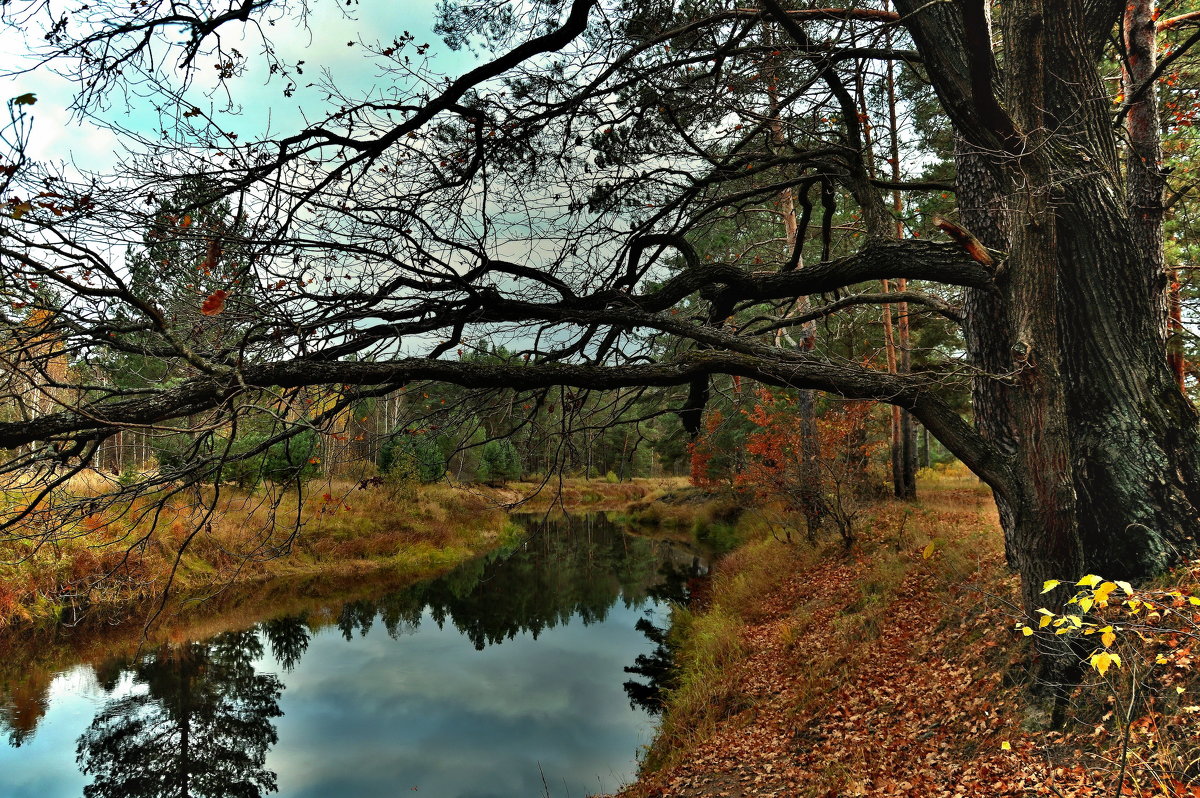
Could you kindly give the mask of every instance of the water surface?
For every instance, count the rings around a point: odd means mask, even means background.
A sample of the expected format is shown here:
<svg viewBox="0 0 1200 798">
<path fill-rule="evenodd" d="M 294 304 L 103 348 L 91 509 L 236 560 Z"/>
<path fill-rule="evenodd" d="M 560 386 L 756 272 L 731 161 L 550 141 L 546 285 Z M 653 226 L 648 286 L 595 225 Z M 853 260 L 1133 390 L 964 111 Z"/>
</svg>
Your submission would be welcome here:
<svg viewBox="0 0 1200 798">
<path fill-rule="evenodd" d="M 41 671 L 32 664 L 25 679 L 9 677 L 0 687 L 0 795 L 16 798 L 138 798 L 154 796 L 237 798 L 265 795 L 373 798 L 409 794 L 469 798 L 584 795 L 613 790 L 633 778 L 638 750 L 652 739 L 653 718 L 638 702 L 653 696 L 653 688 L 631 683 L 625 668 L 656 654 L 645 630 L 664 623 L 663 587 L 704 569 L 701 560 L 677 545 L 630 536 L 597 516 L 535 529 L 529 541 L 465 564 L 444 577 L 376 598 L 322 607 L 302 615 L 278 617 L 202 640 L 168 643 L 142 654 Z"/>
</svg>

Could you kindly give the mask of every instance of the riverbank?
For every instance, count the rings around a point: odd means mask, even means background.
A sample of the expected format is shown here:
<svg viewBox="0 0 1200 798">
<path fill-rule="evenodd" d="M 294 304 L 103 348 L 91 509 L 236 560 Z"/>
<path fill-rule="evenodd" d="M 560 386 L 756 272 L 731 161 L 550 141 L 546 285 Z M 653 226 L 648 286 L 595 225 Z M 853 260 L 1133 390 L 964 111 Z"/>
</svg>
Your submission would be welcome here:
<svg viewBox="0 0 1200 798">
<path fill-rule="evenodd" d="M 915 505 L 886 501 L 873 509 L 854 548 L 795 545 L 760 536 L 721 561 L 702 607 L 676 611 L 671 635 L 680 667 L 657 738 L 644 756 L 641 779 L 620 793 L 620 798 L 717 798 L 721 796 L 985 796 L 1198 795 L 1200 703 L 1191 661 L 1191 639 L 1179 634 L 1161 641 L 1161 651 L 1126 650 L 1124 667 L 1110 667 L 1104 675 L 1089 670 L 1068 708 L 1066 726 L 1049 732 L 1027 702 L 1029 639 L 1016 626 L 1016 581 L 1004 568 L 1002 538 L 989 492 L 966 472 L 952 472 L 924 478 Z M 1163 600 L 1193 611 L 1186 585 L 1182 594 L 1166 592 Z M 1137 695 L 1138 711 L 1125 717 L 1132 695 Z M 1195 571 L 1179 577 L 1195 588 Z"/>
<path fill-rule="evenodd" d="M 551 794 L 583 796 L 600 785 L 615 786 L 633 776 L 638 745 L 649 733 L 650 719 L 629 704 L 621 670 L 652 650 L 638 624 L 659 611 L 658 595 L 674 575 L 703 572 L 705 555 L 699 547 L 633 534 L 601 513 L 519 519 L 529 534 L 435 578 L 399 587 L 370 575 L 346 584 L 340 596 L 314 602 L 308 588 L 333 588 L 325 581 L 256 601 L 258 590 L 231 589 L 154 625 L 147 640 L 136 623 L 118 627 L 87 625 L 0 636 L 0 794 L 20 797 L 80 795 L 89 780 L 97 791 L 124 796 L 136 775 L 167 761 L 170 772 L 213 773 L 211 749 L 172 734 L 173 723 L 186 724 L 196 740 L 234 740 L 235 759 L 222 759 L 213 791 L 224 795 L 256 773 L 268 775 L 285 795 L 390 795 L 414 787 L 429 795 L 538 795 L 541 777 L 555 786 Z M 92 743 L 115 738 L 112 748 Z"/>
<path fill-rule="evenodd" d="M 532 512 L 620 510 L 678 487 L 679 481 L 642 479 L 613 483 L 602 480 L 563 480 L 544 485 L 513 483 L 497 487 L 481 485 L 359 483 L 327 480 L 310 482 L 300 497 L 294 492 L 238 492 L 224 486 L 218 496 L 168 500 L 161 508 L 148 501 L 135 500 L 96 512 L 55 538 L 32 536 L 0 544 L 0 627 L 30 627 L 74 620 L 82 613 L 116 620 L 159 599 L 168 585 L 175 596 L 204 598 L 232 586 L 278 583 L 344 582 L 385 571 L 402 582 L 435 576 L 520 534 L 508 511 Z"/>
</svg>

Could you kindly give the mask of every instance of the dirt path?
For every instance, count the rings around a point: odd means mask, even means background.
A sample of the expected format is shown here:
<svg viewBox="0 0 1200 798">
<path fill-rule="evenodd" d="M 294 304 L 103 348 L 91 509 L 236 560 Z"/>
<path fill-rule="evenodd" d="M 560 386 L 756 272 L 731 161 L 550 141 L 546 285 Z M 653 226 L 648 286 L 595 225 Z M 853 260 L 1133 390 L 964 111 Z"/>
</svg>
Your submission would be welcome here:
<svg viewBox="0 0 1200 798">
<path fill-rule="evenodd" d="M 927 504 L 921 522 L 936 542 L 928 561 L 921 547 L 894 552 L 903 570 L 890 588 L 870 593 L 870 583 L 887 546 L 875 540 L 874 552 L 823 560 L 786 580 L 764 598 L 761 617 L 744 628 L 743 640 L 749 655 L 736 666 L 735 683 L 747 709 L 722 721 L 716 733 L 686 755 L 686 762 L 644 778 L 620 794 L 624 798 L 714 798 L 726 796 L 946 796 L 1025 795 L 1041 779 L 1025 779 L 1003 743 L 1016 730 L 1017 704 L 999 687 L 999 668 L 984 666 L 988 654 L 1008 632 L 999 610 L 962 606 L 967 600 L 993 609 L 996 603 L 946 583 L 937 558 L 975 554 L 974 571 L 987 581 L 1001 572 L 996 546 L 979 547 L 979 530 L 995 531 L 993 512 L 979 491 L 953 491 Z M 896 528 L 886 518 L 881 529 Z"/>
</svg>

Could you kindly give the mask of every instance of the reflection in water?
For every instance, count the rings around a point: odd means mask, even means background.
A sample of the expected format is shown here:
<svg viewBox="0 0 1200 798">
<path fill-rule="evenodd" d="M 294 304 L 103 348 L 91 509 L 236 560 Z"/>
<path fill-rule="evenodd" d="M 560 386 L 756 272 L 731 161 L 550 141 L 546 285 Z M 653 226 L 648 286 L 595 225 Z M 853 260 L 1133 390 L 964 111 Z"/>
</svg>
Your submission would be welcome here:
<svg viewBox="0 0 1200 798">
<path fill-rule="evenodd" d="M 669 626 L 656 625 L 649 617 L 641 617 L 634 627 L 655 645 L 651 652 L 637 655 L 633 665 L 624 667 L 624 672 L 644 677 L 646 681 L 628 680 L 622 684 L 632 707 L 639 707 L 652 715 L 660 714 L 663 710 L 667 693 L 675 687 L 678 670 L 676 662 L 676 647 L 669 635 Z M 708 569 L 698 557 L 693 557 L 690 564 L 683 566 L 669 560 L 660 567 L 661 582 L 647 591 L 649 595 L 660 602 L 683 606 L 689 605 L 696 587 L 707 577 Z"/>
<path fill-rule="evenodd" d="M 427 610 L 439 626 L 450 624 L 469 639 L 478 651 L 525 633 L 536 639 L 544 631 L 578 617 L 584 625 L 603 621 L 616 602 L 623 599 L 625 606 L 638 606 L 653 594 L 661 562 L 673 555 L 673 549 L 663 543 L 626 535 L 605 520 L 592 516 L 572 520 L 526 521 L 534 535 L 514 549 L 496 552 L 462 566 L 446 576 L 378 600 L 346 603 L 337 618 L 337 626 L 348 641 L 356 632 L 364 637 L 378 618 L 392 637 L 419 627 L 423 612 Z"/>
<path fill-rule="evenodd" d="M 82 772 L 95 778 L 84 790 L 85 798 L 256 798 L 276 788 L 276 775 L 263 767 L 268 750 L 278 739 L 272 719 L 281 715 L 278 702 L 284 687 L 276 676 L 256 673 L 252 663 L 263 654 L 261 640 L 253 631 L 226 633 L 204 643 L 191 643 L 175 649 L 164 649 L 141 659 L 130 669 L 134 683 L 145 688 L 107 701 L 77 744 L 77 759 Z"/>
<path fill-rule="evenodd" d="M 622 628 L 633 626 L 630 615 L 665 600 L 686 600 L 689 581 L 705 571 L 701 562 L 677 546 L 628 535 L 595 517 L 546 523 L 529 522 L 530 540 L 468 563 L 441 578 L 374 600 L 360 600 L 271 620 L 201 642 L 162 647 L 133 661 L 115 660 L 90 668 L 90 684 L 105 694 L 98 713 L 76 741 L 75 752 L 86 798 L 159 796 L 257 798 L 280 787 L 290 795 L 317 795 L 339 783 L 323 771 L 343 767 L 344 795 L 394 795 L 398 784 L 383 764 L 334 764 L 374 750 L 391 758 L 395 768 L 430 787 L 442 782 L 457 795 L 523 795 L 541 762 L 557 757 L 570 776 L 572 767 L 606 777 L 628 771 L 638 740 L 618 736 L 640 727 L 625 719 L 608 728 L 597 724 L 610 713 L 586 703 L 606 700 L 580 680 L 599 650 L 611 652 L 613 631 L 557 636 L 555 646 L 529 648 L 541 634 L 577 619 L 585 626 L 602 623 L 619 606 Z M 640 617 L 636 625 L 658 648 L 622 643 L 620 657 L 638 657 L 626 670 L 650 679 L 624 685 L 630 701 L 654 712 L 670 682 L 669 644 L 650 617 Z M 51 679 L 36 668 L 26 683 L 0 683 L 0 728 L 15 746 L 29 740 L 47 704 Z M 22 753 L 0 746 L 0 795 L 78 795 L 81 788 L 63 789 L 63 775 L 21 773 Z M 474 665 L 462 655 L 520 638 L 517 648 Z M 346 642 L 371 638 L 337 654 L 321 631 L 335 627 Z M 416 634 L 409 643 L 380 650 L 376 627 L 393 639 Z M 602 764 L 600 749 L 625 751 L 617 762 Z M 496 775 L 500 764 L 523 772 L 505 782 Z M 469 754 L 482 770 L 477 774 L 456 763 Z M 535 687 L 528 694 L 513 692 L 523 677 Z M 492 692 L 476 692 L 481 679 L 495 684 Z M 302 692 L 284 702 L 285 683 Z M 303 664 L 317 646 L 322 651 L 311 667 Z M 554 658 L 572 663 L 560 677 Z M 437 634 L 418 633 L 423 623 L 436 625 Z M 448 634 L 470 645 L 447 647 Z M 615 689 L 620 677 L 603 676 Z M 321 753 L 304 756 L 305 745 Z"/>
<path fill-rule="evenodd" d="M 268 641 L 273 658 L 289 673 L 293 670 L 308 647 L 312 636 L 306 625 L 304 616 L 291 616 L 266 621 L 259 627 Z"/>
</svg>

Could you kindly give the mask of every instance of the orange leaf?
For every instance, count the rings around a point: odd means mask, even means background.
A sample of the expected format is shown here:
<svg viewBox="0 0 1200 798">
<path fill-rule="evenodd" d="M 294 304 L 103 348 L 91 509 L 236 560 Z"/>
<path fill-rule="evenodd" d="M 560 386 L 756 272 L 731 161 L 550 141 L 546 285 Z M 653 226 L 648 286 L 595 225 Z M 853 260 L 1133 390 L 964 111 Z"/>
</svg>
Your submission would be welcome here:
<svg viewBox="0 0 1200 798">
<path fill-rule="evenodd" d="M 201 314 L 207 316 L 213 316 L 218 315 L 224 310 L 226 298 L 230 295 L 225 290 L 216 290 L 204 300 L 201 306 Z"/>
</svg>

